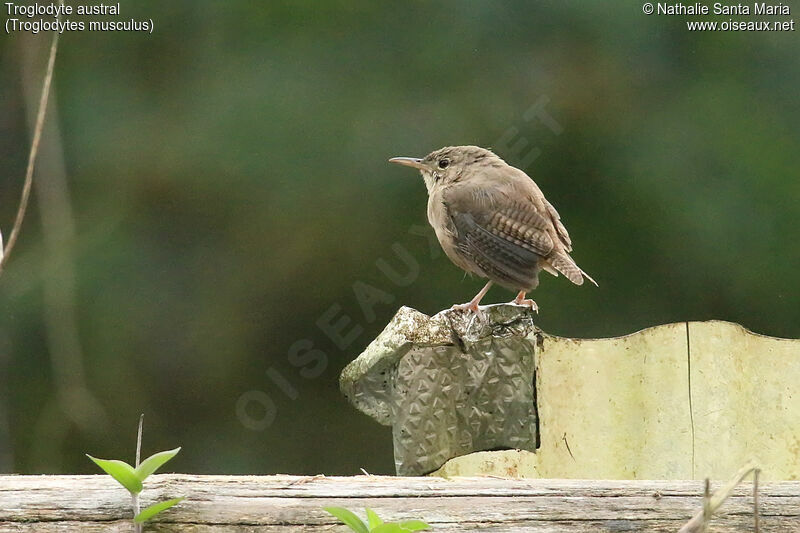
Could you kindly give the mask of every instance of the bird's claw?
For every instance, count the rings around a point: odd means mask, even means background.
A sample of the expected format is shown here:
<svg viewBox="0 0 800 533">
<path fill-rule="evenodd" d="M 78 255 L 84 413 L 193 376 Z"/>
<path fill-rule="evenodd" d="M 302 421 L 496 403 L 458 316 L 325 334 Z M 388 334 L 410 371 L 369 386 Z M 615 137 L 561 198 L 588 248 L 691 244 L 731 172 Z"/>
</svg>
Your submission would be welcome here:
<svg viewBox="0 0 800 533">
<path fill-rule="evenodd" d="M 456 304 L 451 307 L 451 309 L 459 311 L 464 311 L 473 313 L 478 319 L 483 320 L 484 316 L 477 303 L 471 302 L 463 304 Z"/>
<path fill-rule="evenodd" d="M 539 308 L 535 301 L 531 299 L 523 299 L 517 298 L 511 302 L 512 304 L 527 307 L 538 314 Z"/>
</svg>

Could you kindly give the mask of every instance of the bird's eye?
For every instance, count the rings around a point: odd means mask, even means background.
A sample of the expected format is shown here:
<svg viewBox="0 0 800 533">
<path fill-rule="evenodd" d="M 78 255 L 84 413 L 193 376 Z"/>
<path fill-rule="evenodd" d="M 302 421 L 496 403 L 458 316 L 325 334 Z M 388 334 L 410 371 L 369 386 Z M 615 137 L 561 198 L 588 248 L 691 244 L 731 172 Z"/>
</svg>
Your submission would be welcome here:
<svg viewBox="0 0 800 533">
<path fill-rule="evenodd" d="M 440 169 L 444 169 L 448 167 L 450 163 L 451 162 L 447 159 L 443 159 L 439 161 L 438 166 Z"/>
</svg>

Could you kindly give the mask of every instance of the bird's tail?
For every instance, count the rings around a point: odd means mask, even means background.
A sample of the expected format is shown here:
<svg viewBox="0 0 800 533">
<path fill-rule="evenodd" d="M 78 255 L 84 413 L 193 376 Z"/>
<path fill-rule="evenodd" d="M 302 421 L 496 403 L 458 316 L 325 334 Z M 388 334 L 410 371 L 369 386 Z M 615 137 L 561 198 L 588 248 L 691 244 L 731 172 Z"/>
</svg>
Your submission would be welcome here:
<svg viewBox="0 0 800 533">
<path fill-rule="evenodd" d="M 582 285 L 585 277 L 587 279 L 596 286 L 598 286 L 597 282 L 577 265 L 573 259 L 566 253 L 561 252 L 548 259 L 553 267 L 565 276 L 573 283 L 577 285 Z"/>
<path fill-rule="evenodd" d="M 580 269 L 583 276 L 587 279 L 593 284 L 597 287 L 599 287 L 598 283 L 589 275 L 584 271 L 581 269 Z"/>
</svg>

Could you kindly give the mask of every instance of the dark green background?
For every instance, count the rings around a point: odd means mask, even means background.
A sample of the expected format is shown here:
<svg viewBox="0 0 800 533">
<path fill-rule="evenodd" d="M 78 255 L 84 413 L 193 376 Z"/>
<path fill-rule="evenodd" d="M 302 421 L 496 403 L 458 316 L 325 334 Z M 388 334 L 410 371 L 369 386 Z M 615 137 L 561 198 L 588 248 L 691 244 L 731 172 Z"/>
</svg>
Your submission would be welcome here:
<svg viewBox="0 0 800 533">
<path fill-rule="evenodd" d="M 575 258 L 601 285 L 578 287 L 546 275 L 534 295 L 541 308 L 539 325 L 549 333 L 580 337 L 623 335 L 659 323 L 722 318 L 774 336 L 800 337 L 800 175 L 799 33 L 689 33 L 683 17 L 645 16 L 638 2 L 184 2 L 123 1 L 121 19 L 154 19 L 154 34 L 84 32 L 63 35 L 57 62 L 53 99 L 32 205 L 13 259 L 0 281 L 0 472 L 39 473 L 96 472 L 82 453 L 132 459 L 137 416 L 145 412 L 145 453 L 183 445 L 172 469 L 200 473 L 328 473 L 393 473 L 390 431 L 350 408 L 338 393 L 337 373 L 376 336 L 401 304 L 431 313 L 473 297 L 482 281 L 468 278 L 408 228 L 426 226 L 424 185 L 416 172 L 386 163 L 392 155 L 421 155 L 447 144 L 492 146 L 512 164 L 521 165 L 534 148 L 541 154 L 525 167 L 561 214 L 575 242 Z M 7 237 L 16 210 L 29 143 L 25 100 L 36 100 L 50 35 L 0 36 L 0 226 Z M 247 429 L 235 412 L 238 399 L 249 390 L 275 402 L 275 421 L 263 430 Z M 380 258 L 403 270 L 391 246 L 400 243 L 420 266 L 414 282 L 399 288 L 375 264 Z M 343 349 L 315 324 L 330 308 L 362 330 Z M 360 281 L 387 293 L 371 314 L 360 307 L 352 288 Z M 541 101 L 563 130 L 559 135 L 524 112 Z M 324 367 L 289 358 L 291 346 L 313 346 Z M 514 295 L 494 288 L 485 301 L 507 301 Z M 502 138 L 514 132 L 526 147 L 502 146 Z M 58 179 L 58 157 L 63 157 L 65 173 Z"/>
</svg>

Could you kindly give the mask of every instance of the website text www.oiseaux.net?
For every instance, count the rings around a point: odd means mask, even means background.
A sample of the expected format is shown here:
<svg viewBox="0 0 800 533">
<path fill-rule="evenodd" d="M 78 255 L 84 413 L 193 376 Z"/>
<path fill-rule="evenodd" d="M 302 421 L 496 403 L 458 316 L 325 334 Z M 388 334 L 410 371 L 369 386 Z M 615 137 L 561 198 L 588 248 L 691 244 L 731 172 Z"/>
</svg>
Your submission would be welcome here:
<svg viewBox="0 0 800 533">
<path fill-rule="evenodd" d="M 729 20 L 720 22 L 716 21 L 686 21 L 688 31 L 778 31 L 795 31 L 795 20 L 770 22 L 768 21 L 738 21 L 731 19 Z"/>
</svg>

